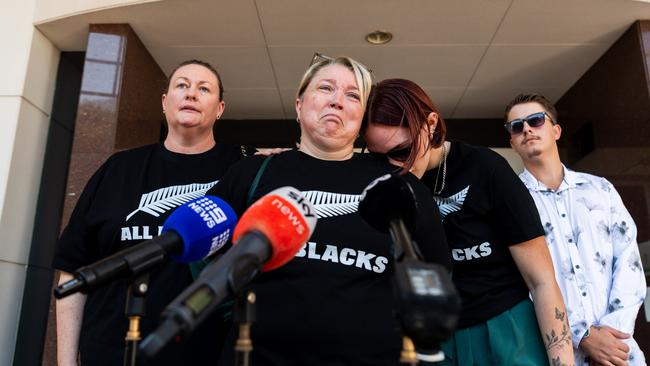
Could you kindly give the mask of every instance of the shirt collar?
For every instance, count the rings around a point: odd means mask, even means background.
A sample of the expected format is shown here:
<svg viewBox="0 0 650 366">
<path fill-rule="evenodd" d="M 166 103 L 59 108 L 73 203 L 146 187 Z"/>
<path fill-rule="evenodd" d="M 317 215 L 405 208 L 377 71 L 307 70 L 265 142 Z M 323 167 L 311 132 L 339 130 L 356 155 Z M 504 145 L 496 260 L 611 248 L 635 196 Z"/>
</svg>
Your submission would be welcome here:
<svg viewBox="0 0 650 366">
<path fill-rule="evenodd" d="M 577 184 L 582 183 L 586 183 L 586 181 L 580 174 L 573 171 L 569 169 L 562 163 L 563 173 L 563 180 L 557 190 L 558 192 L 569 188 L 575 188 Z M 523 181 L 527 188 L 537 191 L 551 191 L 545 184 L 536 179 L 526 168 L 521 175 Z"/>
</svg>

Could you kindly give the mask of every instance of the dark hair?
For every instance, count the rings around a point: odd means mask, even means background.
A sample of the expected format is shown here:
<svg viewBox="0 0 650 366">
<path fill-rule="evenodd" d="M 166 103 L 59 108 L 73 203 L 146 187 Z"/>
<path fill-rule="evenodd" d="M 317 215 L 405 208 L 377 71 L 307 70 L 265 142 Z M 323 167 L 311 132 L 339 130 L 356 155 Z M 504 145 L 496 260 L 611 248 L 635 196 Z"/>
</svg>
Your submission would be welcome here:
<svg viewBox="0 0 650 366">
<path fill-rule="evenodd" d="M 438 121 L 431 138 L 428 142 L 428 148 L 437 148 L 444 143 L 446 136 L 446 124 L 438 109 L 422 88 L 412 81 L 404 79 L 385 79 L 372 88 L 369 98 L 368 105 L 362 125 L 362 131 L 365 131 L 369 124 L 377 124 L 406 127 L 413 143 L 410 154 L 404 165 L 404 170 L 408 171 L 413 165 L 420 154 L 420 132 L 423 127 L 429 128 L 427 121 L 428 115 L 434 111 L 438 116 Z"/>
<path fill-rule="evenodd" d="M 218 82 L 219 94 L 219 100 L 222 101 L 223 99 L 223 95 L 224 91 L 220 75 L 218 72 L 210 63 L 203 61 L 195 59 L 190 59 L 192 60 L 187 60 L 182 62 L 175 67 L 170 73 L 167 79 L 167 87 L 168 89 L 172 78 L 176 71 L 182 67 L 188 65 L 198 65 L 202 66 L 206 68 L 213 73 L 216 77 Z"/>
<path fill-rule="evenodd" d="M 557 111 L 552 102 L 541 94 L 519 94 L 512 100 L 508 104 L 505 109 L 505 119 L 508 123 L 508 114 L 513 107 L 519 104 L 532 103 L 536 103 L 540 104 L 551 117 L 551 119 L 557 123 Z"/>
</svg>

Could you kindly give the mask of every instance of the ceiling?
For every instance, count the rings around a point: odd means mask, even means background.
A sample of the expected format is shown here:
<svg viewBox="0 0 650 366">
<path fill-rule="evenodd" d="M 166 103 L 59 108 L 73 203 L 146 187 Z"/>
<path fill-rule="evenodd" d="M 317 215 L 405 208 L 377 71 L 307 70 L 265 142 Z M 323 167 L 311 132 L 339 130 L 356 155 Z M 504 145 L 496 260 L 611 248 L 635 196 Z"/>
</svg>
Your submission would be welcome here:
<svg viewBox="0 0 650 366">
<path fill-rule="evenodd" d="M 84 51 L 89 23 L 129 23 L 164 71 L 168 72 L 178 63 L 189 58 L 199 58 L 214 64 L 222 74 L 227 106 L 224 119 L 295 119 L 294 95 L 300 78 L 315 51 L 330 55 L 348 55 L 371 67 L 376 78 L 400 77 L 412 79 L 424 87 L 446 118 L 499 118 L 508 99 L 521 92 L 541 92 L 556 102 L 636 19 L 650 19 L 650 3 L 632 0 L 334 0 L 323 1 L 301 0 L 162 0 L 100 10 L 53 19 L 36 19 L 37 28 L 62 51 Z M 365 42 L 364 35 L 378 29 L 390 31 L 394 37 L 388 45 L 376 46 Z"/>
</svg>

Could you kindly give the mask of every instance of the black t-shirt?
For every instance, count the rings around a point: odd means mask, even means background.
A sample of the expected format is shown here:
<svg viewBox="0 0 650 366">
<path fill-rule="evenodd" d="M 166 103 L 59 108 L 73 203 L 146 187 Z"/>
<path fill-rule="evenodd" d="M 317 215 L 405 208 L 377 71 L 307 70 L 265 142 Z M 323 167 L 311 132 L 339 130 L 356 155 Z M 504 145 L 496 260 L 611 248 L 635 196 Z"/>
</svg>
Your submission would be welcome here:
<svg viewBox="0 0 650 366">
<path fill-rule="evenodd" d="M 473 146 L 459 142 L 453 142 L 447 158 L 447 169 L 444 189 L 439 196 L 434 196 L 440 210 L 454 264 L 453 281 L 461 296 L 463 303 L 459 327 L 463 328 L 483 322 L 510 308 L 528 296 L 528 289 L 509 251 L 509 246 L 521 243 L 544 234 L 535 205 L 527 190 L 506 161 L 498 154 L 486 148 Z M 437 175 L 439 188 L 443 180 L 443 169 L 433 169 L 424 174 L 422 181 L 433 190 Z"/>
<path fill-rule="evenodd" d="M 295 150 L 282 153 L 273 157 L 266 168 L 254 192 L 251 203 L 278 187 L 292 186 L 300 190 L 316 207 L 318 220 L 315 231 L 307 243 L 289 263 L 275 270 L 261 274 L 251 287 L 257 293 L 256 318 L 252 328 L 253 352 L 253 365 L 397 365 L 401 343 L 391 285 L 391 275 L 393 271 L 392 243 L 390 237 L 373 229 L 361 219 L 357 211 L 359 196 L 367 185 L 376 178 L 394 170 L 393 166 L 373 159 L 366 154 L 356 154 L 346 161 L 324 161 Z M 449 268 L 450 258 L 439 216 L 428 191 L 415 177 L 409 174 L 407 179 L 415 189 L 420 207 L 415 238 L 427 260 L 440 263 Z M 240 215 L 247 206 L 247 192 L 265 157 L 252 157 L 234 165 L 222 179 L 209 193 L 225 199 Z M 225 360 L 233 354 L 226 347 L 223 352 Z"/>
<path fill-rule="evenodd" d="M 54 265 L 57 269 L 71 273 L 82 266 L 90 264 L 135 244 L 158 235 L 167 216 L 179 205 L 210 190 L 231 164 L 242 158 L 242 147 L 218 143 L 209 151 L 199 154 L 180 154 L 169 151 L 160 143 L 117 153 L 110 157 L 89 180 L 60 239 Z M 80 339 L 80 357 L 83 365 L 119 365 L 123 362 L 124 340 L 128 327 L 128 321 L 124 314 L 127 285 L 127 280 L 118 280 L 90 292 L 87 297 Z M 140 365 L 216 364 L 226 327 L 217 316 L 205 323 L 185 342 L 170 345 L 150 362 L 138 361 Z M 158 326 L 160 313 L 192 280 L 188 266 L 168 261 L 151 272 L 149 292 L 146 299 L 146 316 L 140 321 L 143 338 Z"/>
</svg>

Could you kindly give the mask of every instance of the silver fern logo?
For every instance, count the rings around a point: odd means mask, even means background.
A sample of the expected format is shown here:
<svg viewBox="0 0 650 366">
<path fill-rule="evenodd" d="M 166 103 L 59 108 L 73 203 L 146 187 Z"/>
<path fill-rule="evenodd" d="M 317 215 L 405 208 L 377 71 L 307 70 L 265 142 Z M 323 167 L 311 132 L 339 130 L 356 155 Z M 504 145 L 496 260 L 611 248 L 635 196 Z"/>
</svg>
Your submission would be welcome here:
<svg viewBox="0 0 650 366">
<path fill-rule="evenodd" d="M 357 194 L 346 194 L 330 192 L 316 191 L 303 191 L 302 193 L 306 199 L 314 205 L 318 218 L 332 217 L 345 215 L 357 212 L 361 195 Z"/>
<path fill-rule="evenodd" d="M 447 198 L 443 197 L 433 196 L 434 200 L 438 206 L 440 211 L 441 217 L 443 221 L 448 214 L 459 211 L 462 207 L 470 187 L 469 185 L 459 192 Z"/>
<path fill-rule="evenodd" d="M 208 183 L 195 183 L 184 185 L 171 186 L 159 189 L 142 195 L 138 208 L 132 212 L 125 218 L 127 222 L 132 216 L 138 212 L 144 212 L 156 217 L 191 200 L 202 196 L 219 181 L 218 180 Z"/>
</svg>

